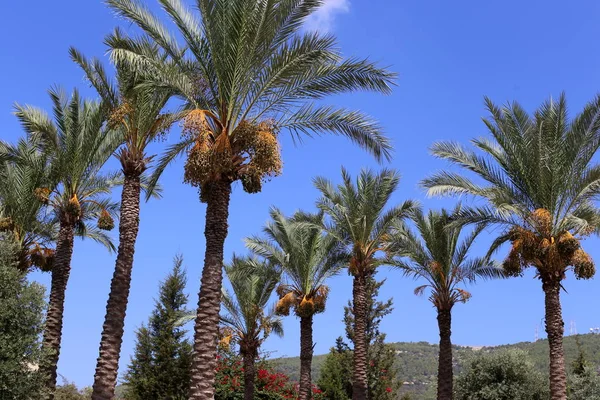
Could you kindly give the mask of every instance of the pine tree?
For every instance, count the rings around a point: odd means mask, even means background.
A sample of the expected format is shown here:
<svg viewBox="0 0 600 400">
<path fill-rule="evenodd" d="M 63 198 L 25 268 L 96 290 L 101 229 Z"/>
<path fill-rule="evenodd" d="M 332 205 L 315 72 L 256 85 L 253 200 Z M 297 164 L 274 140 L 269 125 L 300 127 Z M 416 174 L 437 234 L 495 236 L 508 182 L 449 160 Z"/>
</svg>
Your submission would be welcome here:
<svg viewBox="0 0 600 400">
<path fill-rule="evenodd" d="M 186 312 L 188 298 L 184 291 L 187 280 L 182 266 L 183 260 L 182 256 L 177 256 L 174 261 L 174 269 L 161 284 L 159 291 L 159 297 L 156 301 L 155 309 L 149 319 L 147 326 L 142 326 L 136 333 L 136 345 L 134 354 L 125 377 L 127 387 L 126 400 L 156 399 L 175 400 L 186 399 L 188 390 L 192 348 L 190 342 L 185 338 L 186 332 L 181 326 L 178 321 Z"/>
<path fill-rule="evenodd" d="M 391 400 L 397 398 L 401 383 L 397 378 L 398 370 L 395 364 L 395 352 L 392 346 L 385 344 L 386 335 L 380 331 L 379 327 L 382 319 L 393 311 L 392 298 L 384 302 L 378 300 L 379 290 L 386 280 L 376 281 L 374 273 L 367 281 L 366 287 L 367 297 L 367 326 L 366 335 L 368 346 L 368 395 L 371 400 Z M 328 397 L 336 400 L 352 398 L 352 350 L 341 337 L 336 340 L 336 346 L 330 352 L 321 371 L 321 376 L 318 383 L 319 388 L 326 392 Z M 344 310 L 344 322 L 346 326 L 346 338 L 353 343 L 354 334 L 353 330 L 354 322 L 352 311 L 352 304 L 349 300 L 348 306 Z"/>
</svg>

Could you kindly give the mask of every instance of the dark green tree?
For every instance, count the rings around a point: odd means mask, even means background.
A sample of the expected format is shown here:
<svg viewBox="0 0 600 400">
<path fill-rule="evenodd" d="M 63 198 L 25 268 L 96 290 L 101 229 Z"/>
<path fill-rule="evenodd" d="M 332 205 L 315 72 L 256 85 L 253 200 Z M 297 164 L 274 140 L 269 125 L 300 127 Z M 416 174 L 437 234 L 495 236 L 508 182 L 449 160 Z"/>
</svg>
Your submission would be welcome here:
<svg viewBox="0 0 600 400">
<path fill-rule="evenodd" d="M 128 388 L 126 398 L 130 400 L 155 399 L 175 400 L 187 398 L 188 386 L 190 373 L 192 348 L 179 321 L 186 312 L 188 298 L 184 291 L 187 280 L 185 272 L 182 267 L 183 258 L 176 255 L 173 270 L 161 284 L 155 308 L 150 318 L 147 326 L 142 326 L 136 333 L 137 337 L 135 351 L 125 377 L 125 382 Z"/>
<path fill-rule="evenodd" d="M 19 246 L 10 235 L 0 234 L 0 399 L 29 400 L 43 398 L 43 380 L 38 367 L 41 360 L 41 335 L 43 328 L 43 317 L 46 304 L 44 300 L 44 288 L 38 284 L 28 282 L 23 271 L 19 271 L 16 267 L 17 261 L 16 254 Z"/>
</svg>

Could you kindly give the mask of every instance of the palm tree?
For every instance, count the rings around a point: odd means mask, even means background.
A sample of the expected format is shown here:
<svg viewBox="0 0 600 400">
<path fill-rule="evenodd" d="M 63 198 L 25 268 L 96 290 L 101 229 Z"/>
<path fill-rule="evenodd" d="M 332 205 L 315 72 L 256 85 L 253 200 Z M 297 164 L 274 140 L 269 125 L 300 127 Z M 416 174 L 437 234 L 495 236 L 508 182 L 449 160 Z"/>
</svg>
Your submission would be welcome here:
<svg viewBox="0 0 600 400">
<path fill-rule="evenodd" d="M 353 391 L 353 400 L 366 400 L 368 391 L 367 372 L 368 360 L 366 334 L 366 317 L 367 309 L 366 288 L 367 280 L 374 272 L 378 266 L 385 264 L 385 257 L 380 254 L 386 247 L 395 224 L 404 219 L 416 205 L 411 201 L 406 201 L 385 211 L 385 207 L 398 185 L 399 177 L 396 171 L 385 169 L 376 174 L 364 169 L 354 183 L 346 170 L 342 169 L 343 183 L 336 187 L 325 178 L 315 178 L 315 184 L 323 196 L 317 203 L 319 208 L 330 217 L 324 226 L 327 232 L 345 246 L 350 260 L 348 270 L 353 277 L 354 352 Z"/>
<path fill-rule="evenodd" d="M 311 369 L 313 350 L 313 316 L 324 311 L 329 290 L 325 283 L 328 278 L 338 273 L 347 263 L 347 257 L 337 240 L 331 236 L 324 235 L 320 227 L 323 222 L 323 214 L 314 215 L 299 213 L 288 219 L 277 208 L 272 208 L 270 214 L 272 221 L 267 224 L 263 230 L 265 238 L 255 237 L 246 240 L 247 247 L 256 254 L 264 257 L 272 263 L 281 267 L 288 281 L 276 288 L 280 299 L 276 306 L 276 312 L 281 315 L 289 315 L 291 309 L 300 319 L 300 368 L 299 399 L 303 400 L 310 399 L 312 394 Z"/>
<path fill-rule="evenodd" d="M 61 342 L 65 294 L 69 277 L 75 235 L 91 237 L 114 251 L 114 246 L 103 230 L 111 230 L 114 225 L 113 217 L 118 207 L 109 197 L 112 188 L 118 181 L 116 174 L 104 175 L 99 171 L 120 144 L 120 136 L 104 130 L 104 112 L 97 102 L 82 101 L 76 89 L 69 100 L 59 89 L 51 89 L 49 93 L 53 104 L 54 121 L 43 111 L 35 107 L 16 105 L 15 112 L 25 131 L 34 140 L 38 140 L 49 161 L 49 186 L 38 188 L 32 194 L 52 209 L 59 228 L 56 240 L 56 248 L 53 260 L 50 297 L 42 346 L 50 353 L 43 367 L 48 376 L 49 399 L 53 397 L 57 374 L 56 370 Z M 93 219 L 97 219 L 97 227 L 88 222 Z"/>
<path fill-rule="evenodd" d="M 232 288 L 232 292 L 223 288 L 222 304 L 225 312 L 220 317 L 223 325 L 230 330 L 234 339 L 238 343 L 244 366 L 244 400 L 253 400 L 255 388 L 255 364 L 260 346 L 272 332 L 280 336 L 284 335 L 281 320 L 272 313 L 265 313 L 266 306 L 281 276 L 281 271 L 270 264 L 251 257 L 241 258 L 234 256 L 231 265 L 225 265 L 224 269 Z"/>
<path fill-rule="evenodd" d="M 47 158 L 38 148 L 38 144 L 30 140 L 21 138 L 15 146 L 0 140 L 0 231 L 9 233 L 18 245 L 18 254 L 14 254 L 18 262 L 18 267 L 23 271 L 28 271 L 34 265 L 44 271 L 49 272 L 53 264 L 54 250 L 50 247 L 55 235 L 56 226 L 46 211 L 46 207 L 34 195 L 36 189 L 48 185 L 48 167 Z"/>
<path fill-rule="evenodd" d="M 143 176 L 154 156 L 147 154 L 147 147 L 165 134 L 178 117 L 176 113 L 162 113 L 171 93 L 140 87 L 145 80 L 144 74 L 123 63 L 115 62 L 116 82 L 110 81 L 99 59 L 88 60 L 76 49 L 70 48 L 71 58 L 83 69 L 88 80 L 100 95 L 104 106 L 110 115 L 109 122 L 110 128 L 122 132 L 124 143 L 117 153 L 124 179 L 121 200 L 119 232 L 119 244 L 114 272 L 107 304 L 93 389 L 95 398 L 113 398 L 116 384 L 119 360 L 132 273 L 135 248 L 139 227 L 140 197 L 143 184 Z M 117 30 L 105 40 L 109 47 L 122 39 L 121 31 Z M 161 57 L 157 45 L 147 44 L 143 49 L 157 57 Z"/>
<path fill-rule="evenodd" d="M 567 270 L 572 268 L 577 278 L 588 279 L 595 274 L 593 259 L 580 247 L 580 239 L 594 232 L 599 225 L 600 214 L 594 203 L 600 191 L 600 167 L 591 161 L 600 144 L 600 96 L 587 104 L 581 113 L 572 120 L 568 119 L 566 99 L 562 94 L 559 99 L 546 101 L 531 117 L 517 102 L 499 108 L 486 98 L 486 106 L 492 117 L 483 120 L 494 138 L 472 140 L 473 144 L 481 153 L 466 149 L 459 144 L 443 142 L 432 146 L 434 155 L 473 172 L 481 181 L 474 181 L 455 172 L 441 172 L 422 182 L 431 195 L 467 194 L 480 198 L 486 203 L 482 206 L 461 210 L 457 221 L 504 227 L 504 231 L 493 243 L 491 252 L 503 243 L 512 242 L 512 248 L 504 263 L 505 272 L 519 277 L 527 267 L 534 267 L 545 294 L 545 321 L 550 350 L 550 387 L 552 400 L 566 399 L 566 379 L 563 346 L 564 325 L 560 301 L 560 289 Z"/>
<path fill-rule="evenodd" d="M 395 75 L 366 60 L 342 58 L 332 36 L 302 32 L 302 25 L 306 18 L 322 4 L 322 0 L 244 0 L 232 1 L 198 0 L 196 4 L 200 15 L 190 12 L 181 0 L 158 0 L 179 32 L 175 37 L 139 0 L 107 0 L 108 4 L 119 15 L 140 27 L 147 36 L 140 39 L 124 39 L 110 52 L 113 58 L 150 71 L 155 88 L 173 90 L 184 102 L 188 113 L 183 124 L 183 140 L 171 146 L 159 162 L 154 175 L 154 182 L 167 165 L 180 155 L 187 154 L 184 181 L 199 188 L 201 201 L 207 203 L 205 228 L 206 250 L 195 326 L 194 353 L 190 395 L 192 399 L 212 399 L 214 395 L 214 380 L 222 277 L 223 249 L 228 230 L 228 214 L 232 183 L 240 180 L 245 191 L 252 193 L 259 192 L 264 181 L 281 173 L 282 167 L 278 133 L 286 129 L 300 139 L 305 135 L 328 133 L 345 136 L 381 159 L 390 157 L 391 146 L 376 122 L 359 112 L 321 104 L 321 100 L 327 95 L 364 90 L 389 93 Z M 149 40 L 158 44 L 169 57 L 168 63 L 140 50 L 140 43 Z M 186 45 L 180 45 L 177 38 L 182 38 Z"/>
<path fill-rule="evenodd" d="M 502 270 L 486 258 L 469 258 L 469 252 L 476 238 L 482 230 L 482 226 L 477 227 L 461 241 L 461 236 L 464 226 L 458 225 L 451 225 L 452 217 L 446 210 L 430 211 L 426 216 L 421 209 L 416 209 L 410 214 L 416 228 L 416 233 L 402 224 L 398 225 L 387 251 L 395 259 L 389 263 L 402 269 L 405 275 L 416 279 L 425 280 L 426 284 L 420 286 L 415 289 L 415 294 L 420 295 L 430 289 L 429 299 L 436 308 L 440 339 L 439 352 L 437 400 L 453 399 L 453 371 L 451 335 L 451 312 L 455 304 L 460 302 L 464 303 L 470 299 L 471 293 L 459 287 L 473 282 L 478 278 L 492 278 L 504 276 Z M 455 213 L 460 211 L 460 206 L 455 209 Z"/>
</svg>

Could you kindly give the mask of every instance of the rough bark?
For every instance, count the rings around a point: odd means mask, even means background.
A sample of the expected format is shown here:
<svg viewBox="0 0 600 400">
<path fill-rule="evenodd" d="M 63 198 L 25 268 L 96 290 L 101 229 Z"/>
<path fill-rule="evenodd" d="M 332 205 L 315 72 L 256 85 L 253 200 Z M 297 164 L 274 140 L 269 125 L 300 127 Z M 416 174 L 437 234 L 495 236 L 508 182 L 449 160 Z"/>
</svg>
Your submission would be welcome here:
<svg viewBox="0 0 600 400">
<path fill-rule="evenodd" d="M 124 329 L 124 325 L 132 274 L 135 246 L 139 228 L 140 196 L 140 174 L 126 174 L 122 190 L 119 229 L 119 244 L 115 269 L 111 283 L 110 292 L 107 304 L 105 319 L 102 331 L 99 354 L 94 379 L 92 400 L 113 400 L 117 381 L 118 367 Z"/>
<path fill-rule="evenodd" d="M 74 224 L 70 221 L 61 219 L 59 232 L 56 245 L 55 260 L 51 276 L 51 288 L 46 321 L 46 325 L 43 338 L 43 347 L 46 357 L 41 366 L 43 373 L 47 380 L 48 393 L 47 398 L 50 400 L 54 399 L 54 391 L 56 387 L 57 369 L 61 345 L 65 295 L 71 268 L 71 260 L 73 251 L 74 239 Z"/>
<path fill-rule="evenodd" d="M 244 374 L 244 400 L 254 400 L 255 384 L 255 364 L 256 354 L 257 353 L 253 352 L 243 354 Z"/>
<path fill-rule="evenodd" d="M 564 326 L 560 301 L 560 290 L 561 288 L 559 280 L 545 280 L 543 283 L 543 289 L 545 293 L 545 323 L 549 344 L 550 370 L 550 384 L 551 400 L 567 400 L 567 383 L 564 356 L 563 342 Z"/>
<path fill-rule="evenodd" d="M 437 317 L 438 322 L 440 339 L 439 346 L 438 377 L 437 400 L 451 400 L 453 393 L 453 380 L 451 332 L 451 309 L 439 309 Z"/>
<path fill-rule="evenodd" d="M 299 400 L 311 400 L 312 394 L 311 368 L 313 353 L 313 315 L 310 316 L 305 316 L 300 318 L 300 338 L 301 342 L 300 357 L 300 371 L 299 394 Z"/>
<path fill-rule="evenodd" d="M 366 400 L 368 395 L 368 378 L 367 374 L 368 362 L 368 357 L 366 333 L 367 321 L 366 276 L 361 275 L 355 275 L 353 281 L 353 303 L 354 325 L 354 349 L 353 358 L 354 362 L 353 381 L 353 391 L 352 400 Z"/>
<path fill-rule="evenodd" d="M 222 273 L 224 244 L 228 230 L 228 224 L 229 204 L 231 192 L 231 183 L 219 181 L 211 184 L 206 190 L 206 199 L 207 203 L 205 229 L 206 248 L 205 253 L 204 267 L 202 273 L 198 307 L 194 330 L 194 352 L 192 364 L 190 387 L 190 400 L 212 400 L 214 396 L 214 386 L 219 317 L 221 298 L 221 290 L 223 277 Z"/>
</svg>

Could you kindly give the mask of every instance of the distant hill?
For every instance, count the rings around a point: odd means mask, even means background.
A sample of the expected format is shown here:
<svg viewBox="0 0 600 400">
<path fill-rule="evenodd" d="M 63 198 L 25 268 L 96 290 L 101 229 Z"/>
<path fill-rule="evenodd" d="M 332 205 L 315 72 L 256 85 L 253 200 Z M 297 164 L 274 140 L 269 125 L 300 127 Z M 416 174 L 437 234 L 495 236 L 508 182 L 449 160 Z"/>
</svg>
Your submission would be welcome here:
<svg viewBox="0 0 600 400">
<path fill-rule="evenodd" d="M 396 350 L 397 356 L 397 362 L 400 369 L 400 378 L 404 383 L 402 391 L 416 394 L 415 398 L 422 400 L 435 399 L 435 383 L 437 372 L 437 366 L 438 346 L 426 342 L 392 343 Z M 527 351 L 535 365 L 541 371 L 547 374 L 549 361 L 548 356 L 548 345 L 547 340 L 540 340 L 534 343 L 525 342 L 508 345 L 488 347 L 484 346 L 471 347 L 467 346 L 454 346 L 455 373 L 459 373 L 462 367 L 469 358 L 481 352 L 492 352 L 500 349 L 517 348 Z M 600 335 L 586 334 L 565 337 L 564 342 L 566 361 L 568 366 L 577 356 L 576 338 L 580 342 L 588 360 L 595 365 L 600 366 Z M 299 380 L 299 357 L 272 359 L 276 369 L 290 376 L 291 380 Z M 318 379 L 320 369 L 327 355 L 318 355 L 313 358 L 312 370 L 313 380 Z"/>
</svg>

